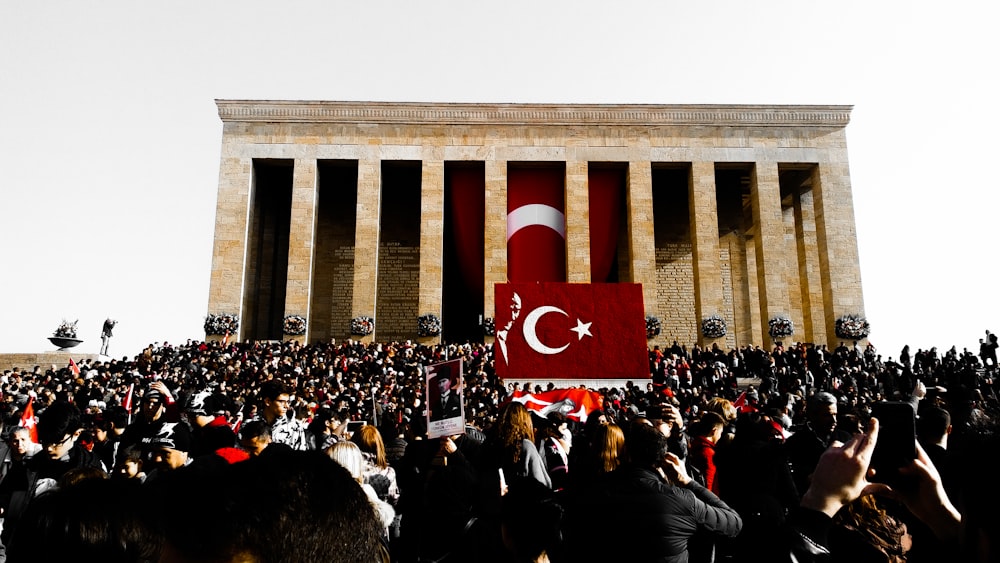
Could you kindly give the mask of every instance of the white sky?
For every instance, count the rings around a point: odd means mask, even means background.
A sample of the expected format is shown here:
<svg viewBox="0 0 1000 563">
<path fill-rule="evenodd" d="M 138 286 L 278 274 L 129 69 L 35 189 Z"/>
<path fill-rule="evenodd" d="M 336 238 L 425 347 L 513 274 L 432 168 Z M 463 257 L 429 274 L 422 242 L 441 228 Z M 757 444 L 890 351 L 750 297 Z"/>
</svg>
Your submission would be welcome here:
<svg viewBox="0 0 1000 563">
<path fill-rule="evenodd" d="M 460 102 L 852 104 L 854 109 L 847 133 L 867 317 L 872 325 L 871 340 L 885 357 L 897 357 L 902 346 L 977 349 L 984 329 L 1000 330 L 996 295 L 997 185 L 991 171 L 997 148 L 998 36 L 990 2 L 748 1 L 444 1 L 176 0 L 169 2 L 0 1 L 0 352 L 54 351 L 47 339 L 62 319 L 78 320 L 82 343 L 73 353 L 97 353 L 104 318 L 118 319 L 111 355 L 132 357 L 150 342 L 200 340 L 207 306 L 222 125 L 214 99 L 260 99 Z"/>
</svg>

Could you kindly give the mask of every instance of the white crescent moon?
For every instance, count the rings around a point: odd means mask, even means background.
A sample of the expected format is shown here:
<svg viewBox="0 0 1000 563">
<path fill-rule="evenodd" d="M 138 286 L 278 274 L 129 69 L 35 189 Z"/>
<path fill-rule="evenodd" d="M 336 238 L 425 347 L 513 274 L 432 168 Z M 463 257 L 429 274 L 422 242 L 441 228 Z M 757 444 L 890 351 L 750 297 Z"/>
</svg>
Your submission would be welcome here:
<svg viewBox="0 0 1000 563">
<path fill-rule="evenodd" d="M 569 316 L 559 308 L 552 306 L 542 306 L 533 310 L 526 316 L 523 326 L 523 333 L 526 341 L 529 346 L 538 353 L 550 355 L 559 353 L 566 349 L 569 345 L 568 343 L 559 348 L 554 348 L 544 345 L 538 338 L 536 331 L 536 325 L 542 316 L 548 313 L 557 312 L 565 316 Z"/>
<path fill-rule="evenodd" d="M 529 204 L 520 207 L 510 212 L 507 217 L 507 238 L 508 242 L 519 230 L 529 226 L 538 225 L 549 227 L 565 239 L 566 235 L 565 217 L 563 213 L 554 207 L 543 204 Z"/>
</svg>

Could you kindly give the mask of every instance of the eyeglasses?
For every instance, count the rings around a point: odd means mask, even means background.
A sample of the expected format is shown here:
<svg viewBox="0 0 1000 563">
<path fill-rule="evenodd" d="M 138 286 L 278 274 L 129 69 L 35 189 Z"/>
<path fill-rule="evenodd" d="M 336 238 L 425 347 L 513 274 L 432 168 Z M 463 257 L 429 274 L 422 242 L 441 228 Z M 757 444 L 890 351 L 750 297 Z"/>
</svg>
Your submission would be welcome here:
<svg viewBox="0 0 1000 563">
<path fill-rule="evenodd" d="M 41 445 L 46 448 L 55 448 L 60 447 L 70 440 L 74 436 L 70 435 L 66 435 L 63 439 L 57 442 L 42 442 Z"/>
</svg>

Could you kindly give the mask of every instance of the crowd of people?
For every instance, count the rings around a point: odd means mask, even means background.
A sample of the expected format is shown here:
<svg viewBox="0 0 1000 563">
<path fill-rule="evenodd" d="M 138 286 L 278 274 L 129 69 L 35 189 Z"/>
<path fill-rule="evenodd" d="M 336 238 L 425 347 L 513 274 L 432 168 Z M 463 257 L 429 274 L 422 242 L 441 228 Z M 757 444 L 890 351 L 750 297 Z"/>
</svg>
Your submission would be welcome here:
<svg viewBox="0 0 1000 563">
<path fill-rule="evenodd" d="M 0 375 L 2 434 L 0 457 L 1 561 L 209 561 L 602 561 L 939 561 L 944 555 L 985 562 L 999 557 L 992 538 L 1000 528 L 993 502 L 1000 491 L 980 458 L 994 445 L 1000 412 L 995 338 L 988 330 L 977 351 L 902 350 L 897 359 L 882 356 L 872 344 L 745 346 L 733 349 L 678 345 L 649 348 L 650 379 L 594 391 L 604 405 L 581 419 L 560 411 L 540 415 L 512 397 L 554 389 L 548 381 L 500 381 L 493 370 L 493 347 L 481 343 L 243 342 L 155 343 L 132 358 L 15 368 Z M 461 387 L 465 432 L 428 439 L 427 365 L 462 358 Z M 887 400 L 910 405 L 916 439 L 907 463 L 893 472 L 869 470 L 883 422 L 872 417 L 873 405 Z"/>
</svg>

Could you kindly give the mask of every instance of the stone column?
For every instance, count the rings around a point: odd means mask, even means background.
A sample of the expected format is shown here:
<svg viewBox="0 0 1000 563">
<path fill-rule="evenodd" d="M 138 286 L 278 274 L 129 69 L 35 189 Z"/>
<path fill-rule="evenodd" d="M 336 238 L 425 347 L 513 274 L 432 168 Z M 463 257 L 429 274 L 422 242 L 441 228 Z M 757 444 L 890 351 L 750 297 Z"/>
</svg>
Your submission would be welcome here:
<svg viewBox="0 0 1000 563">
<path fill-rule="evenodd" d="M 588 162 L 575 159 L 566 163 L 565 213 L 566 221 L 566 241 L 567 281 L 573 283 L 589 283 L 591 279 L 591 267 L 590 244 Z M 575 157 L 576 151 L 570 150 L 569 154 Z"/>
<path fill-rule="evenodd" d="M 242 314 L 242 290 L 246 267 L 244 260 L 246 250 L 251 186 L 253 175 L 253 163 L 251 158 L 232 155 L 236 148 L 231 141 L 224 140 L 221 159 L 214 242 L 209 294 L 208 314 L 240 314 L 241 323 L 239 333 L 230 337 L 234 340 L 242 340 L 243 329 Z M 223 336 L 206 336 L 210 340 L 222 340 Z"/>
<path fill-rule="evenodd" d="M 484 316 L 496 319 L 495 284 L 507 282 L 507 161 L 488 159 L 485 162 L 485 204 L 484 227 Z M 487 337 L 486 342 L 492 342 L 492 337 Z"/>
<path fill-rule="evenodd" d="M 827 342 L 826 335 L 822 285 L 821 281 L 813 194 L 811 188 L 794 194 L 794 205 L 800 286 L 802 297 L 803 328 L 802 339 L 807 342 L 820 343 Z"/>
<path fill-rule="evenodd" d="M 356 223 L 355 260 L 352 312 L 352 318 L 360 316 L 368 316 L 375 319 L 375 331 L 372 335 L 352 337 L 363 342 L 372 342 L 378 331 L 378 320 L 375 316 L 377 291 L 378 267 L 378 251 L 381 203 L 381 163 L 376 154 L 370 154 L 358 163 L 358 188 Z"/>
<path fill-rule="evenodd" d="M 723 288 L 720 261 L 718 214 L 716 198 L 715 167 L 713 162 L 692 162 L 689 184 L 689 211 L 694 273 L 696 329 L 698 333 L 698 342 L 704 347 L 710 347 L 714 342 L 724 346 L 725 337 L 715 338 L 706 338 L 701 331 L 701 323 L 704 318 L 715 314 L 724 318 Z"/>
<path fill-rule="evenodd" d="M 443 301 L 443 259 L 444 237 L 444 163 L 441 159 L 424 159 L 422 165 L 420 222 L 420 273 L 418 295 L 418 315 L 433 314 L 441 318 Z M 441 336 L 419 338 L 420 343 L 434 344 L 440 342 Z"/>
<path fill-rule="evenodd" d="M 309 343 L 309 330 L 312 280 L 317 211 L 318 187 L 317 163 L 315 159 L 295 159 L 294 164 L 292 187 L 291 209 L 288 257 L 285 305 L 284 309 L 285 315 L 301 315 L 308 321 L 305 335 L 284 335 L 288 339 L 299 340 L 304 343 Z"/>
<path fill-rule="evenodd" d="M 629 161 L 626 195 L 626 205 L 627 209 L 629 256 L 628 281 L 642 284 L 645 313 L 659 315 L 659 305 L 657 301 L 656 282 L 656 264 L 651 163 L 646 161 Z"/>
<path fill-rule="evenodd" d="M 836 319 L 842 315 L 851 314 L 864 316 L 864 305 L 855 220 L 846 150 L 833 156 L 840 156 L 841 160 L 819 163 L 813 174 L 813 190 L 816 218 L 817 241 L 825 318 L 826 342 L 832 350 L 839 342 L 835 330 Z M 861 339 L 860 345 L 865 346 L 868 339 Z"/>
<path fill-rule="evenodd" d="M 763 336 L 768 334 L 768 321 L 777 316 L 791 317 L 787 286 L 784 271 L 786 264 L 785 226 L 783 221 L 777 162 L 758 162 L 754 168 L 751 183 L 751 201 L 756 233 L 754 240 L 755 248 L 757 283 L 761 316 L 760 322 Z"/>
</svg>

